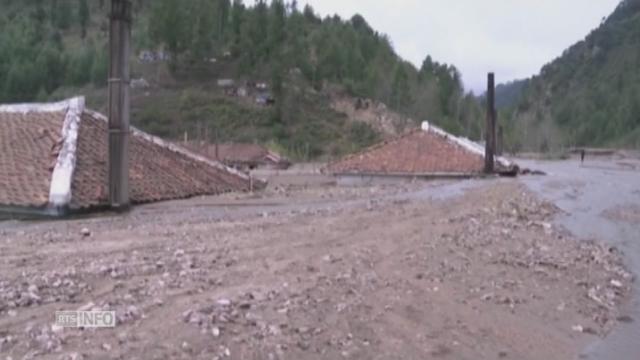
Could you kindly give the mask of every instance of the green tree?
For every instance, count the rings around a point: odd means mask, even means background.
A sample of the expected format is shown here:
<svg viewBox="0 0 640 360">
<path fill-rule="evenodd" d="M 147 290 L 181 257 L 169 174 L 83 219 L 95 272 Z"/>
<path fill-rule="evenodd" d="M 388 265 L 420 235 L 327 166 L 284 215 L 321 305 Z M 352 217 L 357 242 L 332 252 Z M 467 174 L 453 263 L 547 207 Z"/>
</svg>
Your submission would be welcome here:
<svg viewBox="0 0 640 360">
<path fill-rule="evenodd" d="M 180 55 L 189 47 L 191 37 L 189 23 L 190 20 L 183 1 L 179 0 L 155 0 L 152 5 L 149 23 L 149 33 L 154 41 L 165 46 L 172 56 L 172 64 L 174 68 L 178 64 Z"/>
<path fill-rule="evenodd" d="M 65 70 L 65 65 L 66 65 L 61 53 L 54 47 L 50 45 L 45 45 L 40 51 L 35 62 L 37 69 L 41 69 L 46 75 L 39 82 L 42 89 L 48 93 L 50 93 L 56 89 L 61 85 L 64 78 Z"/>
<path fill-rule="evenodd" d="M 191 37 L 190 50 L 193 59 L 200 61 L 209 56 L 211 52 L 215 35 L 215 8 L 213 2 L 210 0 L 197 0 L 192 5 L 190 19 L 192 19 L 192 26 L 193 28 Z"/>
<path fill-rule="evenodd" d="M 407 105 L 411 100 L 410 95 L 410 91 L 408 75 L 404 65 L 405 64 L 399 63 L 396 67 L 394 72 L 393 79 L 391 97 L 391 106 L 397 109 Z"/>
<path fill-rule="evenodd" d="M 52 0 L 52 17 L 55 27 L 62 30 L 67 30 L 71 25 L 73 17 L 72 7 L 68 0 Z"/>
<path fill-rule="evenodd" d="M 232 39 L 233 52 L 236 53 L 241 49 L 239 49 L 242 39 L 242 32 L 244 20 L 245 7 L 242 0 L 234 0 L 232 5 L 231 12 Z"/>
<path fill-rule="evenodd" d="M 271 21 L 267 23 L 269 23 L 269 45 L 270 49 L 274 50 L 279 48 L 283 43 L 285 39 L 286 13 L 286 9 L 284 4 L 282 0 L 273 0 L 271 4 L 270 15 Z"/>
<path fill-rule="evenodd" d="M 230 0 L 218 0 L 217 2 L 218 6 L 217 10 L 218 20 L 217 18 L 218 29 L 217 33 L 219 42 L 225 39 L 230 20 L 230 14 L 232 7 Z"/>
<path fill-rule="evenodd" d="M 78 17 L 81 28 L 81 35 L 83 39 L 86 37 L 87 33 L 87 27 L 90 19 L 90 15 L 89 6 L 87 0 L 78 0 Z"/>
</svg>

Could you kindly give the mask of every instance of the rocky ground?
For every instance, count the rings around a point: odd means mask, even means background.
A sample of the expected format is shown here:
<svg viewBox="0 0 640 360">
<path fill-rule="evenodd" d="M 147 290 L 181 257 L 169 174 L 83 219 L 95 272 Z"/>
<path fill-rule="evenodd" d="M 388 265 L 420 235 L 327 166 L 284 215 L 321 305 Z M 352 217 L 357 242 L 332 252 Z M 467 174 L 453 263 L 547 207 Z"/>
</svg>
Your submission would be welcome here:
<svg viewBox="0 0 640 360">
<path fill-rule="evenodd" d="M 622 266 L 618 250 L 593 243 L 578 241 L 550 224 L 556 208 L 535 198 L 516 181 L 502 181 L 478 185 L 461 196 L 437 200 L 394 196 L 413 191 L 418 187 L 302 190 L 279 188 L 259 197 L 228 197 L 218 201 L 250 208 L 253 200 L 283 211 L 238 212 L 237 216 L 212 214 L 201 200 L 141 208 L 126 216 L 51 223 L 14 224 L 0 228 L 0 359 L 44 358 L 57 359 L 442 359 L 569 359 L 577 357 L 584 345 L 608 333 L 617 321 L 634 321 L 617 311 L 628 298 L 632 277 Z M 119 321 L 115 329 L 88 330 L 59 328 L 53 324 L 55 311 L 79 309 L 115 310 Z M 285 206 L 309 201 L 320 206 Z M 356 200 L 345 206 L 344 198 Z"/>
</svg>

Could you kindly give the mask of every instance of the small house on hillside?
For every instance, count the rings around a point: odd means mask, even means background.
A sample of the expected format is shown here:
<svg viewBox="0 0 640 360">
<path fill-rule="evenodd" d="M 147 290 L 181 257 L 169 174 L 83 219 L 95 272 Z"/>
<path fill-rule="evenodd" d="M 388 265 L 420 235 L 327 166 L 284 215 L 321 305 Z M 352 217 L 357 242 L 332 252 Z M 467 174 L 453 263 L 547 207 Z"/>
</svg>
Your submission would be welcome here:
<svg viewBox="0 0 640 360">
<path fill-rule="evenodd" d="M 29 104 L 0 106 L 0 213 L 58 216 L 95 209 L 108 207 L 108 121 L 105 116 L 85 108 L 83 97 L 70 100 L 51 104 Z M 136 204 L 185 198 L 202 195 L 215 195 L 228 192 L 249 190 L 252 185 L 250 178 L 243 173 L 131 127 L 129 146 L 130 160 L 129 172 L 131 203 Z"/>
<path fill-rule="evenodd" d="M 392 140 L 386 141 L 330 164 L 326 167 L 325 171 L 346 180 L 364 180 L 380 178 L 404 177 L 408 178 L 471 177 L 479 175 L 484 171 L 484 150 L 482 146 L 470 140 L 454 136 L 437 127 L 425 122 L 420 129 L 416 129 Z M 499 173 L 517 173 L 517 166 L 506 159 L 499 157 L 496 161 L 496 167 Z"/>
<path fill-rule="evenodd" d="M 189 142 L 185 147 L 212 160 L 220 161 L 226 165 L 243 171 L 247 171 L 260 168 L 265 169 L 286 169 L 291 165 L 290 161 L 278 154 L 260 145 L 256 144 L 229 143 L 225 144 L 213 144 L 202 142 Z"/>
<path fill-rule="evenodd" d="M 234 87 L 235 85 L 235 80 L 231 79 L 218 79 L 217 82 L 218 87 L 223 88 L 225 89 Z"/>
</svg>

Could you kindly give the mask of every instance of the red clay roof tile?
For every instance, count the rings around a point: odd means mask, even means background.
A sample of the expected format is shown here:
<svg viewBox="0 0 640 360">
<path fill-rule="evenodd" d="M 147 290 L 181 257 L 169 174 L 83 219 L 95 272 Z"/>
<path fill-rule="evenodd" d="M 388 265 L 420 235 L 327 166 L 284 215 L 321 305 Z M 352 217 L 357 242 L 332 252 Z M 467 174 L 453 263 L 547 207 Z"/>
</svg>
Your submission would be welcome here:
<svg viewBox="0 0 640 360">
<path fill-rule="evenodd" d="M 52 174 L 62 142 L 62 130 L 66 112 L 43 110 L 17 111 L 0 109 L 0 207 L 43 208 L 50 206 L 49 201 Z M 133 129 L 130 138 L 130 189 L 131 200 L 133 204 L 176 199 L 202 195 L 214 195 L 226 192 L 250 190 L 250 179 L 246 176 L 215 162 L 205 159 Z M 76 159 L 71 185 L 70 209 L 82 209 L 107 205 L 108 196 L 107 177 L 108 161 L 107 118 L 87 110 L 81 116 L 75 153 Z"/>
<path fill-rule="evenodd" d="M 376 145 L 357 154 L 351 155 L 328 166 L 328 171 L 335 174 L 370 174 L 393 175 L 405 174 L 412 175 L 445 174 L 472 174 L 482 172 L 484 165 L 484 157 L 477 153 L 473 152 L 442 134 L 434 131 L 417 129 L 395 139 Z"/>
</svg>

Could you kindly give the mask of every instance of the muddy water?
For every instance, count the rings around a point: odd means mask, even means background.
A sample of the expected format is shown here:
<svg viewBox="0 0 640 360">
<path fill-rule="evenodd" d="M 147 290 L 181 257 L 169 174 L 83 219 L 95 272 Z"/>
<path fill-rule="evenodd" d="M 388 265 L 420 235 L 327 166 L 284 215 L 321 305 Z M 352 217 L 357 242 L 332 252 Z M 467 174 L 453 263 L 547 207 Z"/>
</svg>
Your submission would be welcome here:
<svg viewBox="0 0 640 360">
<path fill-rule="evenodd" d="M 579 237 L 585 239 L 596 239 L 610 244 L 623 251 L 627 265 L 637 278 L 640 276 L 640 223 L 632 223 L 607 219 L 603 216 L 603 212 L 620 205 L 640 204 L 640 171 L 631 171 L 614 161 L 587 161 L 583 167 L 578 161 L 543 162 L 519 161 L 520 165 L 545 171 L 549 175 L 544 177 L 524 177 L 520 179 L 537 193 L 553 202 L 568 214 L 557 217 L 557 222 Z M 619 324 L 615 330 L 604 340 L 594 344 L 584 351 L 582 358 L 588 359 L 627 360 L 640 360 L 640 291 L 639 287 L 640 283 L 636 281 L 633 299 L 628 308 L 623 310 L 623 314 L 631 317 L 633 322 Z"/>
</svg>

